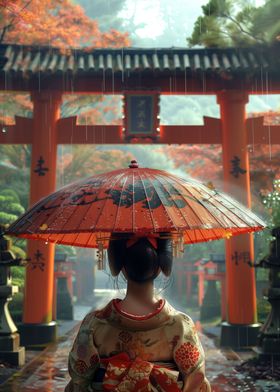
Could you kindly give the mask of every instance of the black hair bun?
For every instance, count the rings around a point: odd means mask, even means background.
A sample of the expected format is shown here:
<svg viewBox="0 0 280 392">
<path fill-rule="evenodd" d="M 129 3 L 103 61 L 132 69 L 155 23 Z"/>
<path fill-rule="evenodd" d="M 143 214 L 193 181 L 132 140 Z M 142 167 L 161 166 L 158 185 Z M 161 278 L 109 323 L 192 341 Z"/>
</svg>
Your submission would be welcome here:
<svg viewBox="0 0 280 392">
<path fill-rule="evenodd" d="M 108 250 L 108 256 L 110 269 L 113 276 L 117 276 L 123 267 L 124 267 L 129 278 L 134 281 L 139 282 L 144 282 L 150 280 L 154 280 L 158 274 L 159 266 L 163 273 L 168 277 L 171 273 L 173 256 L 172 253 L 172 241 L 168 239 L 157 238 L 157 248 L 156 250 L 146 237 L 141 238 L 134 244 L 128 247 L 127 246 L 127 239 L 120 235 L 119 238 L 110 240 Z"/>
<path fill-rule="evenodd" d="M 124 259 L 126 240 L 122 239 L 118 239 L 114 240 L 110 240 L 108 249 L 107 253 L 108 253 L 109 266 L 113 277 L 117 276 L 120 272 L 123 266 L 122 260 Z"/>
<path fill-rule="evenodd" d="M 159 265 L 161 269 L 165 276 L 170 276 L 172 269 L 173 254 L 172 241 L 169 239 L 160 239 L 160 237 L 157 241 L 158 247 L 157 251 L 158 255 L 158 259 Z"/>
</svg>

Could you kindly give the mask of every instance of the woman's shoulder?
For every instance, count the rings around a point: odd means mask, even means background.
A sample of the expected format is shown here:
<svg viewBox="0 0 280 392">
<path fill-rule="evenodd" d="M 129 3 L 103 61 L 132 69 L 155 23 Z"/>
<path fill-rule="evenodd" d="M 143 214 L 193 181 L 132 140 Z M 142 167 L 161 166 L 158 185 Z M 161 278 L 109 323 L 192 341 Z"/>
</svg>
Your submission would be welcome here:
<svg viewBox="0 0 280 392">
<path fill-rule="evenodd" d="M 192 326 L 194 325 L 194 322 L 192 318 L 188 315 L 187 314 L 180 311 L 177 311 L 177 318 L 178 322 Z"/>
<path fill-rule="evenodd" d="M 99 321 L 108 319 L 110 317 L 112 310 L 112 300 L 107 303 L 107 304 L 100 308 L 90 311 L 84 318 L 82 322 L 82 326 L 85 328 L 91 328 L 95 323 Z"/>
<path fill-rule="evenodd" d="M 177 309 L 172 305 L 168 302 L 166 300 L 165 308 L 166 312 L 168 312 L 171 316 L 175 317 L 178 322 L 194 323 L 191 317 L 182 311 Z"/>
<path fill-rule="evenodd" d="M 172 324 L 174 328 L 178 328 L 180 330 L 185 330 L 189 328 L 192 329 L 194 328 L 194 323 L 191 317 L 185 313 L 177 309 L 168 303 L 166 303 L 166 311 L 168 315 L 170 320 L 172 320 Z"/>
<path fill-rule="evenodd" d="M 110 318 L 111 315 L 113 310 L 113 304 L 114 300 L 110 300 L 107 304 L 100 308 L 93 311 L 92 313 L 92 317 L 93 317 L 100 320 L 105 320 L 109 318 Z"/>
</svg>

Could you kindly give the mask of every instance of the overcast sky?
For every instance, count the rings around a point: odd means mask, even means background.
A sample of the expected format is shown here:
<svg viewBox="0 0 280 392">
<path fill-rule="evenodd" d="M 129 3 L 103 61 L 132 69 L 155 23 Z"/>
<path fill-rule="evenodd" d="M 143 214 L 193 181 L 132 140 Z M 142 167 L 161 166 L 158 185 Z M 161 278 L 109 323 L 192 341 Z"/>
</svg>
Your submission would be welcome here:
<svg viewBox="0 0 280 392">
<path fill-rule="evenodd" d="M 136 24 L 145 23 L 146 25 L 145 27 L 136 31 L 137 35 L 143 38 L 155 37 L 160 35 L 163 28 L 163 21 L 159 17 L 159 5 L 162 0 L 127 0 L 127 8 L 123 14 L 128 17 L 135 13 L 135 20 L 134 18 Z M 194 23 L 198 16 L 202 14 L 201 6 L 208 3 L 208 0 L 185 0 L 185 8 L 180 10 L 185 14 L 185 19 L 186 35 L 182 37 L 182 41 L 181 45 L 184 46 L 186 45 L 186 36 L 190 36 L 192 32 Z M 260 6 L 264 4 L 266 0 L 251 0 L 251 3 L 256 6 Z M 168 0 L 172 2 L 177 0 Z M 170 46 L 172 46 L 172 42 L 170 42 Z"/>
<path fill-rule="evenodd" d="M 173 99 L 167 96 L 161 98 L 162 119 L 165 123 L 174 124 L 202 124 L 204 115 L 219 117 L 219 108 L 216 102 L 216 98 L 207 96 L 186 97 L 182 96 L 176 100 L 176 108 L 171 107 Z M 135 17 L 135 25 L 144 23 L 145 27 L 136 31 L 136 34 L 142 38 L 141 46 L 145 46 L 145 38 L 155 37 L 155 45 L 157 46 L 156 37 L 160 35 L 162 31 L 164 22 L 159 18 L 159 5 L 162 0 L 127 0 L 127 8 L 124 12 L 124 16 L 131 17 L 134 13 Z M 186 37 L 191 35 L 195 21 L 202 12 L 201 6 L 208 3 L 208 0 L 186 0 L 180 1 L 181 11 L 185 16 L 185 34 L 182 34 L 181 41 L 174 44 L 172 37 L 164 36 L 164 46 L 179 46 L 186 47 Z M 270 110 L 279 110 L 280 102 L 280 95 L 268 95 L 268 92 L 264 91 L 264 95 L 250 96 L 249 102 L 247 108 L 247 112 L 260 112 Z M 260 6 L 264 4 L 266 0 L 251 0 L 252 5 L 256 6 Z M 148 40 L 147 44 L 149 47 L 150 43 Z M 185 104 L 188 99 L 188 105 Z M 160 41 L 162 46 L 162 38 Z M 189 110 L 185 110 L 187 106 Z M 173 2 L 174 0 L 168 0 Z"/>
</svg>

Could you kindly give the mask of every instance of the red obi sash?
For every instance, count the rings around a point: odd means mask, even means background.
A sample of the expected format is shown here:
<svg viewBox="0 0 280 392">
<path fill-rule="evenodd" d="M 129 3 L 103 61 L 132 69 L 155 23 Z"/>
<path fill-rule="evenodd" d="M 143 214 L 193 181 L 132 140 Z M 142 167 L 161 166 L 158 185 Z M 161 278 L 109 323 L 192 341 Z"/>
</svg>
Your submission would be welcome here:
<svg viewBox="0 0 280 392">
<path fill-rule="evenodd" d="M 161 365 L 157 365 L 147 361 L 141 360 L 139 357 L 132 361 L 126 353 L 122 353 L 105 359 L 106 358 L 101 359 L 101 364 L 107 369 L 103 381 L 103 391 L 126 392 L 138 391 L 145 392 L 157 391 L 172 392 L 181 391 L 177 382 L 178 376 L 178 371 L 175 371 Z"/>
</svg>

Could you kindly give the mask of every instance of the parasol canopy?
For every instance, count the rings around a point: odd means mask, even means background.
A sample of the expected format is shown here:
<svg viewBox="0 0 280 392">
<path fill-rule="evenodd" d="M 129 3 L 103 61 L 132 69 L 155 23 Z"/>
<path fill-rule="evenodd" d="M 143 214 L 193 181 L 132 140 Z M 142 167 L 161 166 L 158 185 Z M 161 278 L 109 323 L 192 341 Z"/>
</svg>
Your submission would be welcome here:
<svg viewBox="0 0 280 392">
<path fill-rule="evenodd" d="M 136 161 L 132 161 L 128 168 L 97 175 L 79 181 L 66 186 L 42 199 L 9 227 L 7 234 L 30 239 L 39 239 L 49 242 L 85 247 L 97 247 L 101 237 L 106 243 L 112 233 L 133 233 L 141 235 L 148 233 L 166 233 L 172 237 L 180 236 L 184 243 L 193 243 L 228 238 L 234 235 L 261 230 L 266 224 L 248 209 L 226 194 L 214 190 L 193 179 L 183 179 L 164 171 L 147 168 L 139 168 Z"/>
</svg>

